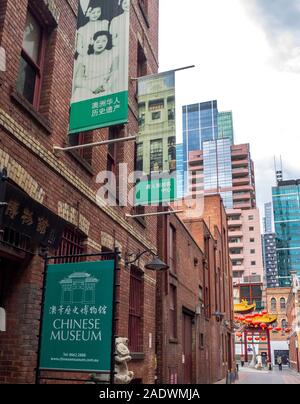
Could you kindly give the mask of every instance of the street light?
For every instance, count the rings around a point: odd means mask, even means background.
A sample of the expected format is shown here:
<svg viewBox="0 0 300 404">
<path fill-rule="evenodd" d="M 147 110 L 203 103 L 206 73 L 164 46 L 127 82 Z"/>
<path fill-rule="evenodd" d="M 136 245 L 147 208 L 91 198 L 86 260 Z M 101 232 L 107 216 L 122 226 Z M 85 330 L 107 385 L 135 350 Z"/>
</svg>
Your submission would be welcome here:
<svg viewBox="0 0 300 404">
<path fill-rule="evenodd" d="M 169 269 L 169 266 L 160 259 L 157 254 L 150 250 L 146 250 L 141 253 L 140 253 L 132 260 L 126 259 L 125 262 L 125 266 L 128 267 L 133 264 L 137 262 L 144 254 L 149 253 L 153 255 L 154 259 L 147 264 L 145 266 L 146 269 L 154 271 L 161 271 Z M 127 256 L 130 257 L 134 255 L 136 255 L 132 253 Z"/>
</svg>

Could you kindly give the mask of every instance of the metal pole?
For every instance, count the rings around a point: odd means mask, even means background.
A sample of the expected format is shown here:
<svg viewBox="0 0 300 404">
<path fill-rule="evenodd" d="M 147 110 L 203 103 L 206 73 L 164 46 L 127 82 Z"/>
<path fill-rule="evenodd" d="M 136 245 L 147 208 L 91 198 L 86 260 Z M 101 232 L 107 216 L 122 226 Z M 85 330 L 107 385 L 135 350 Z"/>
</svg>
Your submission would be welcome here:
<svg viewBox="0 0 300 404">
<path fill-rule="evenodd" d="M 44 307 L 46 291 L 46 287 L 48 264 L 48 256 L 46 252 L 44 259 L 44 275 L 43 279 L 42 296 L 40 320 L 39 332 L 38 339 L 38 345 L 37 360 L 36 375 L 35 384 L 39 384 L 40 380 L 40 371 L 39 366 L 40 368 L 41 347 L 42 329 L 43 325 Z"/>
<path fill-rule="evenodd" d="M 177 211 L 170 211 L 162 212 L 150 213 L 146 214 L 134 215 L 126 214 L 126 217 L 129 218 L 138 218 L 143 217 L 160 216 L 169 215 L 174 214 L 181 213 L 185 212 L 183 210 L 179 210 Z"/>
<path fill-rule="evenodd" d="M 130 136 L 122 138 L 109 140 L 97 142 L 86 144 L 73 146 L 65 147 L 65 148 L 57 146 L 53 146 L 53 150 L 54 152 L 67 151 L 90 148 L 99 146 L 112 144 L 130 141 L 136 140 L 137 136 Z"/>
<path fill-rule="evenodd" d="M 111 352 L 111 367 L 110 380 L 110 384 L 113 385 L 115 381 L 115 350 L 116 328 L 116 324 L 117 304 L 116 299 L 117 277 L 117 272 L 119 269 L 119 255 L 120 253 L 118 248 L 115 248 L 114 253 L 114 277 L 113 279 L 114 283 L 113 294 L 113 310 L 112 327 L 112 331 Z"/>
</svg>

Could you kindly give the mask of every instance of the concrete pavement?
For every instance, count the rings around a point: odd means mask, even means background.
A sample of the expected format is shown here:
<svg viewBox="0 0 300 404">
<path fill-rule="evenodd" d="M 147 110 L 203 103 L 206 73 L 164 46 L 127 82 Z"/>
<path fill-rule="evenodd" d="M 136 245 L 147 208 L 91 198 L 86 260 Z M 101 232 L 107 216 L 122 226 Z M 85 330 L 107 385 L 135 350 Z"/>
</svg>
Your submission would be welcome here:
<svg viewBox="0 0 300 404">
<path fill-rule="evenodd" d="M 239 380 L 237 380 L 235 384 L 300 384 L 300 374 L 297 373 L 289 369 L 284 367 L 282 372 L 279 372 L 278 368 L 276 368 L 272 371 L 262 370 L 263 371 L 258 371 L 254 369 L 245 368 L 241 368 L 239 374 Z"/>
</svg>

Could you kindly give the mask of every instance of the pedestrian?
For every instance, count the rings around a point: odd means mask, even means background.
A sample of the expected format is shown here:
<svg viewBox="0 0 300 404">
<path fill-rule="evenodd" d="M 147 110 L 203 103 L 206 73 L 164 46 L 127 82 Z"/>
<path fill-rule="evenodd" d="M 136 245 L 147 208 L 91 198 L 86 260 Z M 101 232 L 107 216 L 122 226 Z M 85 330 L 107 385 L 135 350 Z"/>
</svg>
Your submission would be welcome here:
<svg viewBox="0 0 300 404">
<path fill-rule="evenodd" d="M 277 359 L 277 363 L 279 366 L 279 371 L 282 371 L 282 359 L 280 355 Z"/>
</svg>

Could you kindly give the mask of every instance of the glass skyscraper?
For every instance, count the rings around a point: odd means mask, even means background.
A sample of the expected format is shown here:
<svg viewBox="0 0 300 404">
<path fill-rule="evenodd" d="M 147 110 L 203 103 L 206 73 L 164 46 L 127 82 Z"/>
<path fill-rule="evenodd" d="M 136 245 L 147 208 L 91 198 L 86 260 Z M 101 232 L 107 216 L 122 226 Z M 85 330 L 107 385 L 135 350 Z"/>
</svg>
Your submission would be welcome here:
<svg viewBox="0 0 300 404">
<path fill-rule="evenodd" d="M 229 139 L 220 139 L 215 141 L 205 142 L 203 146 L 203 156 L 204 178 L 204 187 L 205 191 L 212 191 L 221 195 L 226 209 L 233 209 L 233 192 L 232 188 L 233 184 L 232 177 L 231 148 L 231 140 Z"/>
<path fill-rule="evenodd" d="M 189 153 L 192 151 L 203 150 L 203 146 L 204 142 L 218 139 L 218 115 L 217 100 L 202 103 L 189 105 L 183 107 L 183 168 L 186 173 L 188 171 Z M 187 191 L 187 187 L 185 185 L 185 191 Z"/>
<path fill-rule="evenodd" d="M 228 112 L 222 112 L 218 113 L 218 138 L 221 139 L 226 139 L 224 138 L 230 139 L 232 146 L 234 143 L 234 138 L 233 119 L 232 112 L 230 111 Z"/>
<path fill-rule="evenodd" d="M 280 287 L 289 286 L 291 282 L 290 277 L 290 271 L 296 271 L 300 277 L 300 180 L 292 180 L 279 182 L 277 187 L 274 187 L 272 191 L 273 195 L 273 202 L 275 225 L 277 258 L 279 280 Z"/>
</svg>

